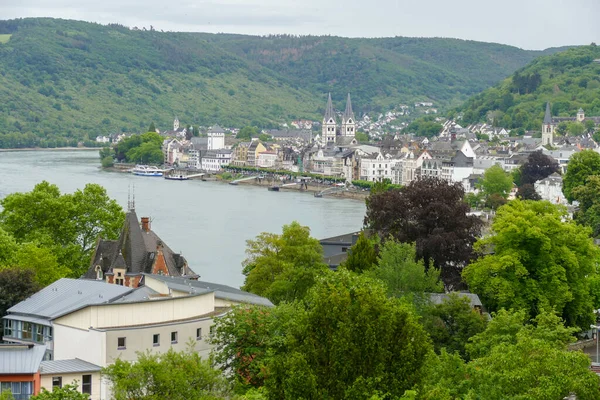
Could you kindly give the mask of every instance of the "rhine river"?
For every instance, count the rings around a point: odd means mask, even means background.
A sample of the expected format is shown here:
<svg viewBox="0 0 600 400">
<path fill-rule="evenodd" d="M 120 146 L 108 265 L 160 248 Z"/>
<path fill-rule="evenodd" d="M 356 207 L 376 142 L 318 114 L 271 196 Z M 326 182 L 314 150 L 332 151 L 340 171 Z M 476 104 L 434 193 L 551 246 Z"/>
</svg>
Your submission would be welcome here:
<svg viewBox="0 0 600 400">
<path fill-rule="evenodd" d="M 311 194 L 294 192 L 269 192 L 266 188 L 242 185 L 234 186 L 216 182 L 204 182 L 199 180 L 179 181 L 170 181 L 157 177 L 141 177 L 123 173 L 101 171 L 99 167 L 98 151 L 66 150 L 58 151 L 34 151 L 0 152 L 0 199 L 13 192 L 24 192 L 32 190 L 35 185 L 44 180 L 57 185 L 64 194 L 83 188 L 87 183 L 97 183 L 106 188 L 108 194 L 126 210 L 129 186 L 135 186 L 135 206 L 138 217 L 147 216 L 151 217 L 152 228 L 173 251 L 182 253 L 193 270 L 200 275 L 202 280 L 238 287 L 243 284 L 244 277 L 241 273 L 245 252 L 246 240 L 255 238 L 261 232 L 281 233 L 282 226 L 295 220 L 311 229 L 311 235 L 318 239 L 360 230 L 365 212 L 364 201 L 329 198 L 315 198 Z"/>
</svg>

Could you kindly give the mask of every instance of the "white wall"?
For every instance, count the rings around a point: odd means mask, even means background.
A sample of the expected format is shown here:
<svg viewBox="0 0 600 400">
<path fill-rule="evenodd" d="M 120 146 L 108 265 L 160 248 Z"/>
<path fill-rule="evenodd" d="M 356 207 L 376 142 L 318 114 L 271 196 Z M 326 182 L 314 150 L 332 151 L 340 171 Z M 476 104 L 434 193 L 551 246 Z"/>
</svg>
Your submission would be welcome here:
<svg viewBox="0 0 600 400">
<path fill-rule="evenodd" d="M 82 388 L 82 375 L 92 375 L 92 383 L 90 400 L 98 400 L 105 399 L 107 396 L 101 396 L 101 386 L 100 371 L 90 372 L 67 374 L 41 374 L 41 387 L 51 392 L 52 392 L 52 381 L 53 377 L 62 377 L 62 386 L 74 384 L 77 380 L 78 390 L 81 394 Z"/>
</svg>

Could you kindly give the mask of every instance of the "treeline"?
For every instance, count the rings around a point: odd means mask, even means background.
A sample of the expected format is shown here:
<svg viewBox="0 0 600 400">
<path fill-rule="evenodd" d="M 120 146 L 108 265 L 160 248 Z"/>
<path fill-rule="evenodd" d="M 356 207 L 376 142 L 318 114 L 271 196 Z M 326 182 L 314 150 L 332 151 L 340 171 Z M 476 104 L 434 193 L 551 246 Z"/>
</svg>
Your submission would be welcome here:
<svg viewBox="0 0 600 400">
<path fill-rule="evenodd" d="M 592 45 L 579 47 L 555 54 L 538 58 L 496 86 L 473 97 L 457 110 L 465 123 L 492 122 L 497 126 L 514 129 L 519 128 L 527 130 L 540 130 L 544 115 L 546 102 L 551 102 L 553 116 L 574 117 L 579 108 L 583 108 L 587 116 L 600 116 L 600 63 L 593 61 L 600 58 L 600 48 L 593 44 Z"/>
</svg>

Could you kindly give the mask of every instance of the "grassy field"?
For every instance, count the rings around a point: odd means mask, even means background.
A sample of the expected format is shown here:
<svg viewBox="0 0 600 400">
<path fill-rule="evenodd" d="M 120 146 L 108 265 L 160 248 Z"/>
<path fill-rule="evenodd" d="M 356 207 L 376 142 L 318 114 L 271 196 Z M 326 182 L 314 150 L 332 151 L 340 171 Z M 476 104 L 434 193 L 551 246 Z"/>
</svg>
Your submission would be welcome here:
<svg viewBox="0 0 600 400">
<path fill-rule="evenodd" d="M 0 34 L 0 44 L 2 44 L 6 43 L 10 40 L 11 34 Z"/>
</svg>

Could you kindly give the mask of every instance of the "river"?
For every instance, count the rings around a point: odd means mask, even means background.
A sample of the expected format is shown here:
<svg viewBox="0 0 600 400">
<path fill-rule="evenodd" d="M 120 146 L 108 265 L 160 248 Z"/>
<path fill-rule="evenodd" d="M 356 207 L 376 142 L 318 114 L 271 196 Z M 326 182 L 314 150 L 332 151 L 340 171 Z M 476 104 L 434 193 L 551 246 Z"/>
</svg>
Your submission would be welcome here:
<svg viewBox="0 0 600 400">
<path fill-rule="evenodd" d="M 32 151 L 0 152 L 0 199 L 13 192 L 30 191 L 38 183 L 44 180 L 57 185 L 64 194 L 83 188 L 88 183 L 97 183 L 106 188 L 108 194 L 126 210 L 129 186 L 135 186 L 135 206 L 138 217 L 149 216 L 152 220 L 152 229 L 176 252 L 181 252 L 186 258 L 191 268 L 204 280 L 238 287 L 243 284 L 244 277 L 241 273 L 241 263 L 245 257 L 245 242 L 262 232 L 280 233 L 282 226 L 295 220 L 311 229 L 312 237 L 323 238 L 360 230 L 365 212 L 364 201 L 329 198 L 316 198 L 309 194 L 291 191 L 269 192 L 266 188 L 242 185 L 234 186 L 216 182 L 204 182 L 199 180 L 171 181 L 153 177 L 142 177 L 121 173 L 100 170 L 97 151 L 68 150 L 52 151 Z"/>
</svg>

